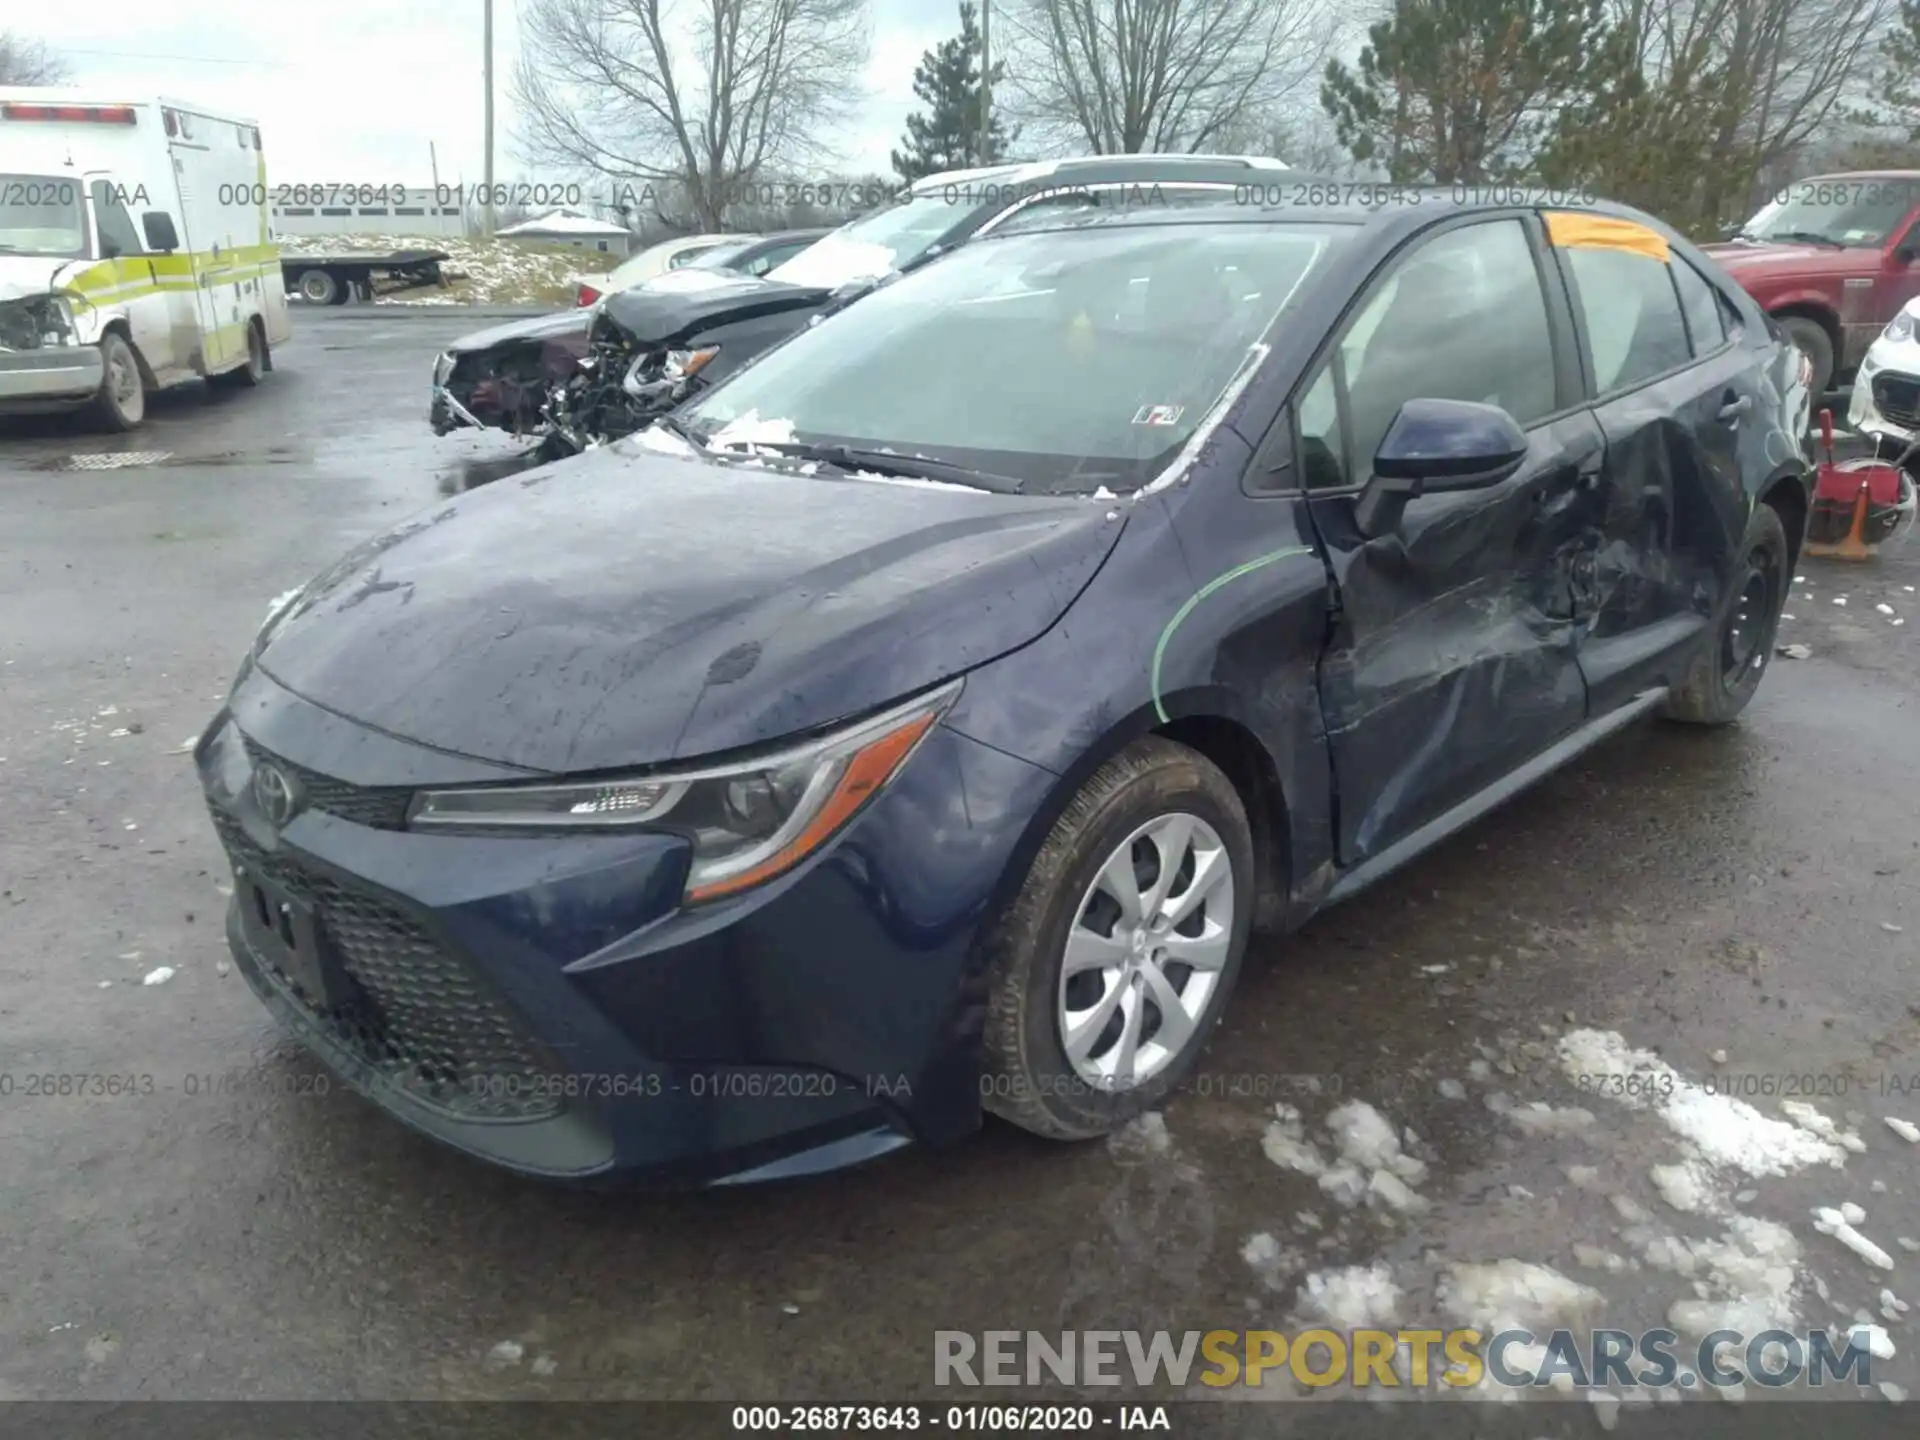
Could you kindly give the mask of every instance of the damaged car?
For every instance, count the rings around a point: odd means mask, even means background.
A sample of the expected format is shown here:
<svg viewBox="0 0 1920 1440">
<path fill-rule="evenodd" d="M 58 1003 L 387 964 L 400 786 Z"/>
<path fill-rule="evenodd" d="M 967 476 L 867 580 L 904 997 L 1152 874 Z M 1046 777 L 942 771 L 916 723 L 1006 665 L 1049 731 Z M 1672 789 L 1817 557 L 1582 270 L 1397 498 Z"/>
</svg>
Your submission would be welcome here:
<svg viewBox="0 0 1920 1440">
<path fill-rule="evenodd" d="M 438 505 L 357 549 L 273 608 L 193 758 L 234 877 L 227 943 L 257 997 L 328 1066 L 396 1118 L 466 1153 L 535 1177 L 712 1184 L 770 1180 L 964 1139 L 991 1113 L 1053 1140 L 1094 1138 L 1161 1104 L 1190 1073 L 1230 1000 L 1256 928 L 1276 937 L 1371 884 L 1641 716 L 1724 726 L 1760 686 L 1808 512 L 1806 364 L 1747 294 L 1679 234 L 1635 210 L 1497 208 L 1428 193 L 1417 206 L 1230 205 L 1073 215 L 968 243 L 800 333 L 635 436 Z"/>
<path fill-rule="evenodd" d="M 436 361 L 430 417 L 437 434 L 476 424 L 542 440 L 543 454 L 563 456 L 630 433 L 891 275 L 910 271 L 968 238 L 1047 220 L 1060 214 L 1209 202 L 1254 192 L 1288 167 L 1276 159 L 1247 156 L 1122 155 L 1017 164 L 935 174 L 917 181 L 898 198 L 843 226 L 763 276 L 697 275 L 688 271 L 597 300 L 591 308 L 501 327 L 461 340 Z"/>
</svg>

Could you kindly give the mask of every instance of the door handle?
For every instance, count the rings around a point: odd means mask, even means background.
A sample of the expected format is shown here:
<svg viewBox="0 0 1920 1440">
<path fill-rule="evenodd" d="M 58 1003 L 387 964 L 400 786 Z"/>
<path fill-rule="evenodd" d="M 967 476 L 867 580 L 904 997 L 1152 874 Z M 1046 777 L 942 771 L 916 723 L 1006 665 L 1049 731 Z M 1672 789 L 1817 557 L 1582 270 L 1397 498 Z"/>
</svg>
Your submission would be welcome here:
<svg viewBox="0 0 1920 1440">
<path fill-rule="evenodd" d="M 1718 412 L 1718 419 L 1724 423 L 1733 423 L 1750 410 L 1752 403 L 1751 396 L 1743 395 L 1735 399 L 1723 403 Z"/>
</svg>

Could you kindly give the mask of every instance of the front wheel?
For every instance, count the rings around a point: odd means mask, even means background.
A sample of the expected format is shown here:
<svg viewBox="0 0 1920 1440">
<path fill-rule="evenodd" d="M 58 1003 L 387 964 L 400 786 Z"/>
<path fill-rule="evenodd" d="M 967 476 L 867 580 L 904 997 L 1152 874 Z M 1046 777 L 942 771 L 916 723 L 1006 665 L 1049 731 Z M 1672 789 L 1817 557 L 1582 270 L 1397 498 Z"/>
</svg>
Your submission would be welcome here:
<svg viewBox="0 0 1920 1440">
<path fill-rule="evenodd" d="M 321 269 L 309 269 L 300 273 L 295 282 L 296 291 L 308 302 L 315 305 L 344 303 L 345 293 L 341 283 L 331 272 Z"/>
<path fill-rule="evenodd" d="M 1042 846 L 1013 905 L 985 941 L 990 990 L 983 1060 L 982 1104 L 1003 1118 L 1050 1139 L 1074 1140 L 1105 1134 L 1156 1105 L 1191 1071 L 1232 990 L 1246 949 L 1255 895 L 1252 840 L 1243 802 L 1224 774 L 1197 751 L 1149 736 L 1107 761 L 1074 797 Z"/>
<path fill-rule="evenodd" d="M 104 373 L 101 385 L 92 404 L 93 417 L 102 428 L 114 432 L 132 431 L 144 420 L 145 392 L 138 361 L 130 344 L 116 331 L 108 331 L 101 340 Z"/>
<path fill-rule="evenodd" d="M 1720 617 L 1696 652 L 1681 685 L 1670 695 L 1664 711 L 1668 718 L 1689 723 L 1719 725 L 1732 721 L 1747 705 L 1757 689 L 1773 646 L 1790 579 L 1789 543 L 1778 512 L 1765 503 L 1756 504 L 1739 551 L 1740 558 Z"/>
<path fill-rule="evenodd" d="M 1818 321 L 1802 316 L 1788 316 L 1780 322 L 1789 339 L 1808 359 L 1812 371 L 1811 390 L 1813 408 L 1817 413 L 1833 381 L 1835 360 L 1833 342 L 1826 329 Z"/>
</svg>

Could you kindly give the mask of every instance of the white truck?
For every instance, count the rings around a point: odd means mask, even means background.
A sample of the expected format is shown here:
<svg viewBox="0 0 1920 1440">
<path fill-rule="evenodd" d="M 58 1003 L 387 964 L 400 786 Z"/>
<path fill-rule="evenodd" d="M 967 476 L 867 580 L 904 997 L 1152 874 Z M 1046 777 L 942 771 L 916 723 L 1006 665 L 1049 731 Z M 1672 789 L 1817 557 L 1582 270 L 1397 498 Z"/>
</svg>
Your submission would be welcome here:
<svg viewBox="0 0 1920 1440">
<path fill-rule="evenodd" d="M 214 384 L 253 386 L 272 368 L 272 348 L 291 336 L 288 308 L 278 251 L 270 235 L 266 173 L 259 129 L 252 121 L 176 100 L 97 97 L 62 89 L 0 87 L 0 415 L 85 410 L 111 431 L 134 429 L 145 417 L 147 393 L 202 378 Z"/>
</svg>

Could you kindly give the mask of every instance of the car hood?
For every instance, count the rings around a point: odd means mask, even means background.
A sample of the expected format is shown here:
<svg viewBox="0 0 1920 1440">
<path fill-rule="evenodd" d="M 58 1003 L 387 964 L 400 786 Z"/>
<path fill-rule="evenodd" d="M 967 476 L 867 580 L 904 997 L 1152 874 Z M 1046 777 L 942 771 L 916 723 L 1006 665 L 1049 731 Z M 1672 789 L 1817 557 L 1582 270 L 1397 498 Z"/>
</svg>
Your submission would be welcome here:
<svg viewBox="0 0 1920 1440">
<path fill-rule="evenodd" d="M 668 343 L 710 326 L 753 319 L 769 314 L 825 306 L 832 292 L 819 287 L 788 284 L 761 278 L 737 276 L 724 277 L 728 283 L 701 288 L 675 290 L 644 286 L 615 293 L 602 302 L 606 317 L 641 343 Z"/>
<path fill-rule="evenodd" d="M 454 342 L 447 349 L 456 354 L 485 350 L 506 342 L 543 340 L 555 336 L 587 331 L 592 311 L 584 306 L 572 309 L 511 322 L 468 335 Z"/>
<path fill-rule="evenodd" d="M 1839 249 L 1803 244 L 1761 243 L 1715 243 L 1700 248 L 1736 278 L 1751 278 L 1761 275 L 1789 278 L 1871 273 L 1879 268 L 1880 260 L 1876 250 L 1857 248 Z"/>
<path fill-rule="evenodd" d="M 24 297 L 49 294 L 71 279 L 78 271 L 98 262 L 66 260 L 56 257 L 22 256 L 0 256 L 0 303 Z"/>
<path fill-rule="evenodd" d="M 625 441 L 453 499 L 363 546 L 305 588 L 259 654 L 260 669 L 307 700 L 391 734 L 454 753 L 547 773 L 587 772 L 719 754 L 811 729 L 894 701 L 1021 647 L 1052 627 L 1102 564 L 1126 523 L 1087 499 L 1003 496 L 924 482 L 813 476 L 675 457 Z"/>
</svg>

